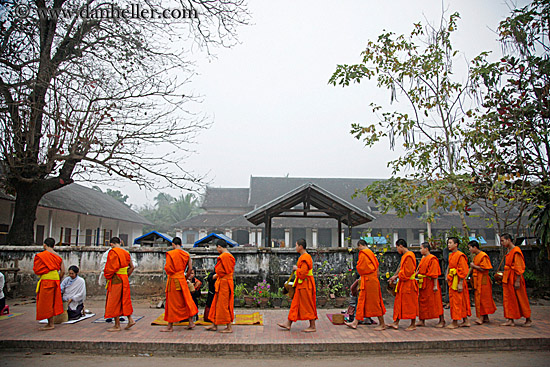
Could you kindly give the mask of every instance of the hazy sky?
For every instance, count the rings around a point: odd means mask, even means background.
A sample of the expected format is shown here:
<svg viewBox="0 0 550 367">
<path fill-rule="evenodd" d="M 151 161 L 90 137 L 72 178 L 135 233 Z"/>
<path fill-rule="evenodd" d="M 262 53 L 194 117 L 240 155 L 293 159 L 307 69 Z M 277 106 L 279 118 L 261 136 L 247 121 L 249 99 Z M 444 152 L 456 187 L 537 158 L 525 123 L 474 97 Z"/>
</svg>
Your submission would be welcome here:
<svg viewBox="0 0 550 367">
<path fill-rule="evenodd" d="M 265 1 L 251 0 L 248 5 L 252 15 L 251 24 L 238 30 L 240 44 L 228 49 L 215 49 L 216 58 L 209 60 L 205 57 L 197 64 L 198 75 L 189 87 L 193 93 L 205 97 L 199 108 L 213 119 L 213 126 L 199 136 L 195 148 L 197 152 L 187 160 L 186 169 L 207 175 L 212 187 L 248 187 L 250 176 L 337 177 L 388 177 L 391 173 L 386 166 L 387 161 L 397 156 L 384 141 L 369 150 L 349 133 L 351 122 L 376 122 L 369 108 L 370 102 L 389 103 L 389 92 L 377 88 L 374 80 L 345 88 L 330 86 L 327 82 L 338 64 L 357 64 L 368 40 L 375 40 L 384 29 L 398 34 L 409 33 L 414 22 L 439 23 L 443 5 L 449 15 L 457 10 L 461 17 L 452 42 L 469 60 L 484 50 L 494 50 L 496 59 L 500 52 L 495 31 L 499 21 L 509 14 L 509 5 L 501 0 L 446 0 L 444 6 L 440 0 L 395 0 L 383 1 L 363 0 L 347 1 L 293 0 Z M 146 193 L 129 184 L 119 186 L 120 190 L 129 195 L 131 204 L 152 203 L 155 192 Z M 176 197 L 179 191 L 169 191 Z"/>
</svg>

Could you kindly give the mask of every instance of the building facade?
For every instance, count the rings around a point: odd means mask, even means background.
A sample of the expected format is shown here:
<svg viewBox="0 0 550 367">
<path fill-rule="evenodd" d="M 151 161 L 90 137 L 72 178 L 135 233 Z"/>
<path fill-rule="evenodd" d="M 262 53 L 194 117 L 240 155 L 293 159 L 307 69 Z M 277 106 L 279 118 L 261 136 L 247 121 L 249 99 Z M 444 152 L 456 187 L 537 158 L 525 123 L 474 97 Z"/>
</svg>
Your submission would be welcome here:
<svg viewBox="0 0 550 367">
<path fill-rule="evenodd" d="M 109 244 L 109 239 L 113 236 L 119 236 L 125 245 L 131 245 L 134 239 L 142 235 L 143 226 L 151 224 L 148 220 L 117 200 L 102 192 L 74 183 L 46 194 L 40 202 L 37 210 L 34 229 L 36 244 L 41 245 L 46 237 L 52 237 L 59 243 L 63 245 L 88 246 L 104 246 Z M 16 198 L 5 193 L 0 193 L 0 245 L 8 244 L 6 238 L 12 221 Z"/>
<path fill-rule="evenodd" d="M 250 177 L 250 188 L 221 188 L 207 187 L 202 205 L 204 213 L 174 224 L 173 228 L 186 244 L 190 244 L 211 232 L 222 233 L 236 241 L 241 245 L 263 246 L 265 233 L 263 225 L 256 226 L 246 220 L 244 215 L 306 183 L 313 183 L 377 218 L 371 222 L 353 228 L 350 235 L 348 228 L 344 228 L 338 233 L 337 220 L 331 219 L 274 218 L 272 226 L 272 247 L 287 247 L 294 244 L 297 239 L 304 238 L 314 247 L 337 247 L 339 235 L 344 239 L 350 238 L 353 245 L 362 237 L 379 237 L 392 246 L 398 238 L 405 238 L 409 244 L 417 246 L 428 238 L 429 231 L 433 238 L 444 238 L 453 228 L 461 230 L 460 216 L 455 212 L 440 212 L 435 222 L 429 225 L 422 220 L 422 211 L 400 218 L 394 213 L 381 214 L 374 203 L 367 201 L 364 196 L 353 197 L 356 191 L 364 188 L 377 179 L 320 178 L 271 177 Z M 483 238 L 490 245 L 499 245 L 498 235 L 493 228 L 489 228 L 487 219 L 475 205 L 466 220 L 471 231 L 470 236 Z"/>
</svg>

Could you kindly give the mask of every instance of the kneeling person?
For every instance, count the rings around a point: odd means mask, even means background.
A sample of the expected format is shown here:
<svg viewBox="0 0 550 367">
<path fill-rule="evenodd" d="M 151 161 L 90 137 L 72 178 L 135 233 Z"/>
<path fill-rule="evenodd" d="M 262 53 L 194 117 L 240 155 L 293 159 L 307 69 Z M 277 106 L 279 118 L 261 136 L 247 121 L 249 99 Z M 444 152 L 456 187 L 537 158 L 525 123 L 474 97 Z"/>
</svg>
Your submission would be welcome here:
<svg viewBox="0 0 550 367">
<path fill-rule="evenodd" d="M 83 316 L 84 305 L 83 304 L 86 298 L 86 285 L 84 279 L 78 276 L 79 270 L 77 266 L 73 265 L 69 267 L 68 274 L 69 276 L 64 279 L 61 283 L 61 289 L 63 301 L 68 302 L 68 307 L 67 311 L 69 320 L 76 320 Z"/>
</svg>

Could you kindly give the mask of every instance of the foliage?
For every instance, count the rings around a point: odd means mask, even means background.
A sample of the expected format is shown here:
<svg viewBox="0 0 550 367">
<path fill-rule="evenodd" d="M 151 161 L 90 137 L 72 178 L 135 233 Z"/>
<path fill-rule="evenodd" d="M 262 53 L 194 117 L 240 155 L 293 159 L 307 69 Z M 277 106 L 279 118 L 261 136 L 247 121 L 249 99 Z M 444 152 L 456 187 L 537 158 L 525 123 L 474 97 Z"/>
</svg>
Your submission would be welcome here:
<svg viewBox="0 0 550 367">
<path fill-rule="evenodd" d="M 382 33 L 376 41 L 368 41 L 366 50 L 362 52 L 362 63 L 354 65 L 339 65 L 329 81 L 329 84 L 347 86 L 352 82 L 359 83 L 364 79 L 376 79 L 378 87 L 389 90 L 392 102 L 401 96 L 406 100 L 408 109 L 389 111 L 379 105 L 371 103 L 372 110 L 379 121 L 365 125 L 353 122 L 351 132 L 356 138 L 364 141 L 366 146 L 372 146 L 384 138 L 388 139 L 392 149 L 400 142 L 406 152 L 397 159 L 388 163 L 392 169 L 394 177 L 385 182 L 377 182 L 358 192 L 357 195 L 365 195 L 380 206 L 383 212 L 396 207 L 398 215 L 404 215 L 423 207 L 430 198 L 434 201 L 433 209 L 457 210 L 461 218 L 464 233 L 468 232 L 465 216 L 470 203 L 466 199 L 471 189 L 468 176 L 463 173 L 465 159 L 464 146 L 460 144 L 462 139 L 461 122 L 472 114 L 463 110 L 469 99 L 468 94 L 470 83 L 469 75 L 464 82 L 456 81 L 452 62 L 459 57 L 459 52 L 453 49 L 450 36 L 457 29 L 458 13 L 454 13 L 437 28 L 416 24 L 408 37 L 403 35 L 397 36 L 391 32 Z M 411 169 L 411 173 L 402 178 L 396 177 Z M 428 214 L 427 220 L 435 220 L 434 215 Z"/>
<path fill-rule="evenodd" d="M 329 289 L 329 282 L 328 280 L 330 275 L 334 270 L 327 260 L 325 260 L 314 268 L 314 277 L 316 285 L 317 295 L 323 297 L 328 297 L 330 292 Z"/>
<path fill-rule="evenodd" d="M 273 298 L 284 298 L 285 296 L 284 292 L 283 294 L 284 288 L 285 287 L 279 287 L 275 292 L 271 292 L 270 297 Z"/>
<path fill-rule="evenodd" d="M 248 284 L 243 283 L 239 283 L 234 286 L 234 296 L 239 299 L 244 297 L 245 294 L 248 294 L 247 285 Z"/>
<path fill-rule="evenodd" d="M 197 0 L 165 2 L 158 0 L 147 0 L 147 6 L 160 10 L 172 5 L 196 15 L 177 21 L 161 17 L 134 19 L 130 17 L 81 17 L 83 10 L 91 13 L 113 9 L 123 14 L 134 5 L 128 0 L 111 3 L 76 0 L 25 1 L 29 11 L 28 17 L 17 17 L 21 2 L 3 2 L 2 7 L 7 11 L 0 21 L 2 36 L 0 40 L 0 156 L 1 184 L 8 192 L 16 194 L 14 216 L 8 237 L 8 243 L 32 244 L 34 218 L 38 203 L 44 194 L 72 183 L 75 178 L 98 181 L 112 180 L 113 176 L 133 181 L 143 187 L 157 187 L 170 186 L 196 189 L 202 182 L 202 177 L 186 171 L 182 163 L 189 153 L 195 136 L 210 125 L 205 117 L 191 112 L 189 104 L 198 100 L 188 92 L 186 85 L 193 74 L 191 50 L 209 50 L 214 45 L 229 46 L 235 42 L 236 27 L 247 22 L 248 14 L 244 0 L 212 1 Z M 64 16 L 55 16 L 54 8 Z"/>
<path fill-rule="evenodd" d="M 129 207 L 131 207 L 131 205 L 125 202 L 127 201 L 129 197 L 128 195 L 125 195 L 119 190 L 106 189 L 105 193 L 113 198 L 118 201 Z M 93 186 L 92 188 L 100 192 L 104 192 L 97 186 Z"/>
<path fill-rule="evenodd" d="M 535 0 L 525 7 L 513 10 L 510 15 L 499 24 L 498 31 L 504 54 L 500 61 L 490 62 L 485 58 L 478 59 L 474 68 L 475 86 L 479 94 L 484 110 L 479 112 L 470 126 L 467 143 L 476 148 L 469 157 L 469 164 L 475 177 L 478 196 L 493 196 L 501 203 L 511 203 L 520 208 L 531 208 L 530 220 L 550 259 L 550 164 L 550 45 L 548 41 L 550 34 L 550 0 Z"/>
<path fill-rule="evenodd" d="M 180 198 L 175 198 L 168 194 L 164 193 L 159 193 L 155 198 L 155 207 L 147 206 L 139 210 L 139 213 L 152 222 L 154 225 L 144 227 L 144 232 L 147 233 L 148 231 L 155 230 L 163 232 L 170 232 L 173 224 L 198 214 L 200 213 L 199 200 L 192 194 L 180 195 Z"/>
<path fill-rule="evenodd" d="M 269 283 L 265 280 L 261 282 L 257 283 L 254 287 L 249 293 L 249 295 L 253 297 L 255 302 L 259 305 L 260 303 L 260 298 L 268 298 L 272 295 L 270 291 L 271 287 Z"/>
</svg>

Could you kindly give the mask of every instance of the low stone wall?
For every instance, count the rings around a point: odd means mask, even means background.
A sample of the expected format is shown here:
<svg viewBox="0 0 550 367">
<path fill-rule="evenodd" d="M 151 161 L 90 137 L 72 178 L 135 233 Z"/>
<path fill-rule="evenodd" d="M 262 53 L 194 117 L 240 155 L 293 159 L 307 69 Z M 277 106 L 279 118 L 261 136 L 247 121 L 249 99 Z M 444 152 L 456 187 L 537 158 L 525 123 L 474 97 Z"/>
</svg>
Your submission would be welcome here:
<svg viewBox="0 0 550 367">
<path fill-rule="evenodd" d="M 250 285 L 266 278 L 273 286 L 281 286 L 289 275 L 299 256 L 293 249 L 269 248 L 242 248 L 230 249 L 236 259 L 235 282 L 244 282 Z M 164 271 L 165 253 L 170 248 L 139 248 L 129 247 L 128 249 L 137 262 L 137 269 L 130 278 L 134 295 L 143 296 L 162 295 L 166 278 Z M 104 294 L 104 288 L 98 284 L 100 260 L 107 247 L 67 247 L 56 247 L 56 251 L 61 255 L 67 268 L 71 265 L 77 265 L 80 269 L 80 275 L 86 280 L 88 295 Z M 19 285 L 17 295 L 33 295 L 38 277 L 32 272 L 34 255 L 43 250 L 41 246 L 0 246 L 0 267 L 20 267 L 18 278 Z M 310 249 L 309 253 L 313 256 L 314 267 L 319 267 L 325 260 L 329 263 L 334 273 L 341 273 L 356 265 L 357 251 L 350 251 L 344 248 L 328 248 L 326 249 Z M 188 250 L 192 256 L 194 265 L 198 270 L 213 271 L 218 254 L 215 249 L 195 248 Z M 537 248 L 521 247 L 525 256 L 527 267 L 542 276 L 548 276 L 550 272 L 550 263 L 545 259 L 541 259 Z M 380 267 L 381 274 L 396 269 L 401 258 L 394 248 L 385 254 Z M 489 255 L 495 270 L 498 266 L 501 258 L 501 249 L 497 247 L 483 248 Z M 443 254 L 437 249 L 434 254 L 442 260 Z M 413 249 L 417 258 L 421 257 L 418 249 Z"/>
</svg>

